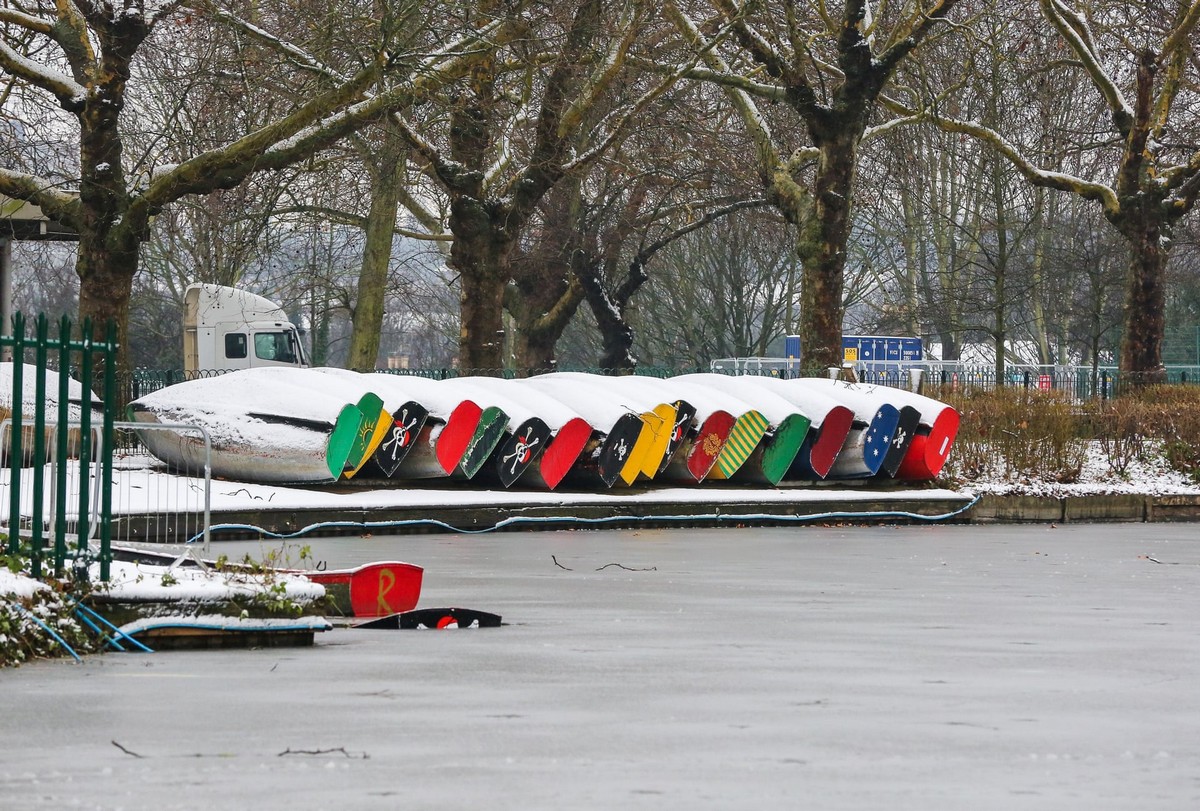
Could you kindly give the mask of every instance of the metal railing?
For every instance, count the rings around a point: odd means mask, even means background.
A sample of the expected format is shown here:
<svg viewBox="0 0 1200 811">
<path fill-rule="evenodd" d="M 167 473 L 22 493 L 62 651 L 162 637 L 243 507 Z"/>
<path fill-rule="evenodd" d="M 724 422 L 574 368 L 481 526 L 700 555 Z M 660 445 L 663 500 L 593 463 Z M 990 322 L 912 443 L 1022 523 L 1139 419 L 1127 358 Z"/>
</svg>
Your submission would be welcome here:
<svg viewBox="0 0 1200 811">
<path fill-rule="evenodd" d="M 32 537 L 34 520 L 40 520 L 42 536 L 48 537 L 56 530 L 60 503 L 68 507 L 78 504 L 87 511 L 87 521 L 81 521 L 79 514 L 67 509 L 62 517 L 67 540 L 80 544 L 94 537 L 98 528 L 101 478 L 99 471 L 102 453 L 98 427 L 92 425 L 87 443 L 94 451 L 90 470 L 82 470 L 79 461 L 79 450 L 84 444 L 79 437 L 80 424 L 76 422 L 68 425 L 68 440 L 71 444 L 65 459 L 57 451 L 59 433 L 55 424 L 46 423 L 48 465 L 39 469 L 22 467 L 17 492 L 18 505 L 16 513 L 10 499 L 0 504 L 0 527 L 12 534 L 15 530 L 20 536 Z M 0 424 L 0 447 L 10 448 L 12 444 L 13 419 L 5 419 Z M 34 512 L 34 502 L 38 488 L 34 483 L 35 477 L 41 478 L 40 489 L 44 494 L 41 514 Z M 6 469 L 0 479 L 7 487 L 12 485 L 12 472 Z M 83 494 L 79 488 L 85 488 L 89 491 Z M 26 428 L 27 438 L 33 434 Z"/>
<path fill-rule="evenodd" d="M 44 314 L 37 317 L 33 336 L 27 335 L 25 317 L 20 313 L 13 315 L 11 336 L 0 336 L 0 347 L 12 347 L 9 391 L 11 410 L 6 446 L 8 481 L 8 554 L 30 556 L 32 576 L 40 579 L 47 556 L 53 561 L 54 576 L 62 576 L 66 560 L 74 559 L 84 574 L 93 554 L 87 539 L 95 533 L 99 538 L 98 556 L 101 580 L 109 580 L 111 559 L 111 477 L 113 421 L 116 401 L 116 324 L 108 324 L 105 341 L 94 340 L 91 322 L 85 320 L 78 339 L 73 337 L 72 322 L 65 316 L 61 319 L 57 337 L 49 336 L 49 321 Z M 48 368 L 78 370 L 77 404 L 72 402 L 72 379 L 65 371 L 57 375 L 57 393 L 47 392 Z M 98 510 L 94 510 L 91 481 L 93 462 L 98 463 L 100 486 Z M 30 520 L 26 529 L 20 519 L 25 503 L 31 516 L 53 515 L 52 521 Z M 72 491 L 68 485 L 68 456 L 75 458 L 77 487 Z M 103 397 L 95 402 L 92 394 L 97 378 L 97 362 Z M 26 391 L 26 372 L 32 375 L 32 393 Z M 77 443 L 72 446 L 72 425 L 78 426 Z M 26 354 L 33 354 L 32 368 L 26 369 Z M 68 511 L 74 519 L 74 532 L 69 531 Z"/>
<path fill-rule="evenodd" d="M 113 457 L 112 540 L 127 543 L 182 544 L 201 543 L 205 553 L 209 550 L 211 522 L 211 440 L 207 429 L 197 425 L 132 422 L 116 422 L 114 426 L 118 448 Z M 175 455 L 183 461 L 168 470 L 147 446 L 145 439 L 150 434 L 166 435 L 163 441 L 180 442 L 187 450 Z"/>
</svg>

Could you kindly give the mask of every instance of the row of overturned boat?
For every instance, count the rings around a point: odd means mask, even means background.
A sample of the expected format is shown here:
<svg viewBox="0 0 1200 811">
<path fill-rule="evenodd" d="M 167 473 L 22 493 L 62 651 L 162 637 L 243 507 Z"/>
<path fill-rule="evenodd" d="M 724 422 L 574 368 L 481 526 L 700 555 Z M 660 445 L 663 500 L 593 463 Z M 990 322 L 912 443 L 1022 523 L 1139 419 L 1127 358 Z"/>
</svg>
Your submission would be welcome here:
<svg viewBox="0 0 1200 811">
<path fill-rule="evenodd" d="M 608 488 L 649 480 L 682 486 L 725 480 L 770 486 L 791 482 L 875 478 L 921 481 L 935 479 L 945 463 L 959 427 L 959 413 L 943 402 L 902 389 L 817 378 L 786 379 L 697 373 L 661 378 L 562 372 L 517 379 L 463 377 L 441 380 L 379 372 L 363 373 L 331 368 L 259 368 L 183 382 L 142 397 L 129 406 L 134 422 L 195 426 L 209 433 L 211 474 L 224 478 L 265 483 L 407 482 L 443 479 L 545 489 L 561 486 Z M 205 463 L 205 445 L 198 432 L 147 430 L 139 433 L 147 448 L 173 470 L 196 470 Z"/>
</svg>

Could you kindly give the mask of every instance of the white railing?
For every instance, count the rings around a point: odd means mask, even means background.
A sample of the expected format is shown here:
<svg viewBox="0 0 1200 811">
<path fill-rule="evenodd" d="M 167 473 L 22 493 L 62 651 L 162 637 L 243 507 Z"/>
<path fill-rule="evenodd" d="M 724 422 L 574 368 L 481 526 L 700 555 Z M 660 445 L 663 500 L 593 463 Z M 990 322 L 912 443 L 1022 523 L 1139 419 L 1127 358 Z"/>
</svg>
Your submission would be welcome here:
<svg viewBox="0 0 1200 811">
<path fill-rule="evenodd" d="M 182 543 L 202 538 L 205 551 L 209 548 L 211 517 L 211 442 L 207 431 L 200 426 L 127 422 L 115 422 L 111 486 L 111 540 L 122 543 Z M 86 479 L 80 474 L 78 458 L 67 458 L 65 470 L 59 468 L 55 424 L 47 422 L 47 463 L 38 474 L 33 468 L 22 468 L 16 529 L 23 537 L 32 533 L 34 517 L 34 479 L 43 476 L 42 528 L 47 537 L 56 522 L 58 504 L 64 505 L 65 533 L 72 543 L 78 543 L 80 515 L 72 513 L 70 506 L 80 504 L 81 483 L 86 480 L 88 491 L 87 539 L 94 539 L 102 505 L 101 450 L 98 426 L 92 427 L 94 453 Z M 163 464 L 146 450 L 136 433 L 149 431 L 170 433 L 180 438 L 193 436 L 195 444 L 195 462 L 182 469 L 167 470 Z M 12 533 L 10 498 L 0 498 L 0 532 Z M 0 448 L 10 448 L 11 420 L 0 422 Z M 8 491 L 10 470 L 0 470 L 0 486 Z M 78 431 L 77 422 L 68 426 Z"/>
<path fill-rule="evenodd" d="M 114 422 L 114 443 L 118 449 L 113 456 L 112 536 L 113 542 L 132 543 L 179 544 L 201 539 L 205 552 L 209 549 L 211 518 L 211 439 L 206 429 L 196 425 L 132 422 Z M 168 433 L 171 441 L 190 442 L 192 446 L 191 461 L 185 467 L 168 469 L 159 459 L 150 453 L 136 435 L 142 432 Z"/>
</svg>

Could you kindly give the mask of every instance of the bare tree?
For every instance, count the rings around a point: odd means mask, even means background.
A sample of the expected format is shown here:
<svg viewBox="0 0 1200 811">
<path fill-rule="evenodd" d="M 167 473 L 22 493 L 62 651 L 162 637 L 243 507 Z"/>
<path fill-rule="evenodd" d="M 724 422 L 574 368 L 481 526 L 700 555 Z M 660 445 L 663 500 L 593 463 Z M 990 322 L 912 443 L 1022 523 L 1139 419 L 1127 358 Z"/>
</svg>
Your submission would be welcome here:
<svg viewBox="0 0 1200 811">
<path fill-rule="evenodd" d="M 843 308 L 843 278 L 860 144 L 873 135 L 872 120 L 878 121 L 879 99 L 898 69 L 956 5 L 956 0 L 934 0 L 879 4 L 880 18 L 869 0 L 846 0 L 840 15 L 819 3 L 810 15 L 807 8 L 791 0 L 742 6 L 731 0 L 711 0 L 715 14 L 711 35 L 673 2 L 664 11 L 704 61 L 708 71 L 694 71 L 689 75 L 719 83 L 740 115 L 754 145 L 760 179 L 768 197 L 797 229 L 796 249 L 804 267 L 800 333 L 807 365 L 814 368 L 840 363 Z M 784 105 L 798 117 L 809 138 L 786 153 L 782 141 L 782 129 L 774 130 L 754 101 L 755 97 Z M 875 133 L 896 124 L 897 118 L 875 127 Z"/>
<path fill-rule="evenodd" d="M 1104 2 L 1070 5 L 1064 0 L 1039 0 L 1042 15 L 1072 58 L 1053 62 L 1058 69 L 1081 72 L 1107 115 L 1107 134 L 1081 146 L 1098 156 L 1096 161 L 1081 166 L 1088 174 L 1074 174 L 1045 168 L 1018 132 L 1000 130 L 946 113 L 941 104 L 933 105 L 930 118 L 947 130 L 969 134 L 986 142 L 1016 166 L 1030 183 L 1076 194 L 1099 205 L 1106 219 L 1130 246 L 1120 366 L 1126 383 L 1136 386 L 1165 380 L 1162 353 L 1166 296 L 1166 269 L 1175 225 L 1192 210 L 1200 193 L 1200 153 L 1195 146 L 1200 119 L 1195 88 L 1200 75 L 1194 35 L 1200 19 L 1200 0 L 1180 0 L 1153 6 L 1128 2 Z"/>
<path fill-rule="evenodd" d="M 427 164 L 427 173 L 449 198 L 448 230 L 454 235 L 448 265 L 457 273 L 460 290 L 460 363 L 464 368 L 495 369 L 503 364 L 503 294 L 516 272 L 513 261 L 521 239 L 548 193 L 564 178 L 583 171 L 619 141 L 633 116 L 670 86 L 677 77 L 668 75 L 621 97 L 627 101 L 615 106 L 608 104 L 609 93 L 626 78 L 628 56 L 650 14 L 650 4 L 635 0 L 581 0 L 540 19 L 536 34 L 503 53 L 494 51 L 448 95 L 447 104 L 420 111 L 425 123 L 397 119 L 416 157 Z"/>
<path fill-rule="evenodd" d="M 638 352 L 653 365 L 701 367 L 714 358 L 768 355 L 768 348 L 789 331 L 788 304 L 798 273 L 793 245 L 785 223 L 770 211 L 743 211 L 715 221 L 668 244 L 656 255 L 656 269 L 638 309 Z"/>
<path fill-rule="evenodd" d="M 253 173 L 291 166 L 348 134 L 460 76 L 477 60 L 479 44 L 511 37 L 522 27 L 512 18 L 487 24 L 471 34 L 421 56 L 396 52 L 387 16 L 369 35 L 376 41 L 369 58 L 361 61 L 356 54 L 341 54 L 341 73 L 334 79 L 309 69 L 314 60 L 297 47 L 292 61 L 280 64 L 279 84 L 307 86 L 307 93 L 292 90 L 302 103 L 260 107 L 264 121 L 248 121 L 245 131 L 234 140 L 197 151 L 180 163 L 129 162 L 123 129 L 138 101 L 128 93 L 137 54 L 152 36 L 164 30 L 164 21 L 179 15 L 183 2 L 157 4 L 134 0 L 117 7 L 88 0 L 67 0 L 50 6 L 0 8 L 0 67 L 13 84 L 53 100 L 78 129 L 77 195 L 65 190 L 61 181 L 41 173 L 35 164 L 27 170 L 0 168 L 0 193 L 31 202 L 79 231 L 80 241 L 76 270 L 80 278 L 80 313 L 101 323 L 110 318 L 119 323 L 124 347 L 131 287 L 139 265 L 139 245 L 148 236 L 151 218 L 167 205 L 186 196 L 235 187 Z M 384 76 L 396 77 L 388 90 L 369 96 L 367 91 Z M 185 20 L 192 23 L 210 18 L 199 6 Z"/>
</svg>

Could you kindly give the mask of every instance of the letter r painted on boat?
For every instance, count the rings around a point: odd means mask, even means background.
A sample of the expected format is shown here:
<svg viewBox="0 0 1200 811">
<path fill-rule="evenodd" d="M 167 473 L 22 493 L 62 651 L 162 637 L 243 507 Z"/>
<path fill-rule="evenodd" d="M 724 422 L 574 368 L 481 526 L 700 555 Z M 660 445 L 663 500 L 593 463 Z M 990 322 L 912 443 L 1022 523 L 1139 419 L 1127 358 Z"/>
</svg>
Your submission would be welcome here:
<svg viewBox="0 0 1200 811">
<path fill-rule="evenodd" d="M 395 573 L 389 568 L 382 568 L 379 573 L 377 601 L 377 607 L 379 611 L 379 615 L 382 616 L 394 613 L 394 610 L 385 598 L 395 586 L 396 582 Z"/>
</svg>

